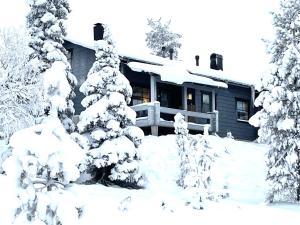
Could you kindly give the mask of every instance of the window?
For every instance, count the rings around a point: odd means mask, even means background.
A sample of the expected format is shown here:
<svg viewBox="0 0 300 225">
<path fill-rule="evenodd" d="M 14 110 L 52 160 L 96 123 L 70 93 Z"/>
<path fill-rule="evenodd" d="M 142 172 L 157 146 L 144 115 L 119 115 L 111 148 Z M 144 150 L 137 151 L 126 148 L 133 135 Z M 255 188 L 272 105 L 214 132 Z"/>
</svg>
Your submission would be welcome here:
<svg viewBox="0 0 300 225">
<path fill-rule="evenodd" d="M 187 110 L 190 111 L 196 111 L 195 98 L 195 89 L 189 88 L 187 88 Z"/>
<path fill-rule="evenodd" d="M 247 100 L 237 99 L 236 102 L 236 106 L 237 120 L 246 121 L 248 121 L 249 117 L 249 102 Z"/>
<path fill-rule="evenodd" d="M 132 87 L 133 91 L 132 98 L 132 104 L 130 105 L 136 105 L 138 104 L 150 102 L 150 92 L 149 88 L 134 86 Z"/>
<path fill-rule="evenodd" d="M 201 95 L 201 112 L 203 113 L 207 113 L 212 111 L 212 103 L 211 98 L 212 100 L 211 95 L 211 93 L 202 92 Z"/>
</svg>

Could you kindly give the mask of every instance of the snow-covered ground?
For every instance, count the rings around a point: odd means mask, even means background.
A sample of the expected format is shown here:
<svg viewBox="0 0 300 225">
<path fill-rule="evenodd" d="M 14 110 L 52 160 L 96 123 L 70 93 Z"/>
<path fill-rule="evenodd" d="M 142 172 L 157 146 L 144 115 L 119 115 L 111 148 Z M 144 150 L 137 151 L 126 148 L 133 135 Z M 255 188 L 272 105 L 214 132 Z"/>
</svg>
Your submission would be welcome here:
<svg viewBox="0 0 300 225">
<path fill-rule="evenodd" d="M 281 203 L 270 205 L 264 204 L 264 196 L 267 189 L 265 182 L 265 170 L 264 155 L 267 150 L 267 146 L 254 143 L 237 141 L 227 138 L 209 137 L 210 142 L 219 154 L 213 172 L 217 182 L 228 186 L 229 198 L 215 202 L 206 202 L 204 210 L 195 210 L 185 204 L 186 194 L 175 184 L 179 170 L 179 159 L 174 135 L 157 137 L 147 136 L 142 143 L 143 169 L 148 179 L 143 190 L 132 190 L 115 187 L 106 187 L 102 185 L 80 185 L 74 184 L 68 188 L 78 199 L 84 207 L 82 216 L 79 222 L 80 225 L 87 224 L 91 225 L 96 224 L 130 225 L 139 224 L 203 224 L 207 225 L 214 224 L 228 224 L 233 225 L 237 224 L 290 225 L 300 225 L 300 205 Z M 9 208 L 13 203 L 4 200 L 11 194 L 6 186 L 6 180 L 5 176 L 0 176 L 0 225 L 6 225 L 8 220 L 6 215 L 10 212 Z"/>
</svg>

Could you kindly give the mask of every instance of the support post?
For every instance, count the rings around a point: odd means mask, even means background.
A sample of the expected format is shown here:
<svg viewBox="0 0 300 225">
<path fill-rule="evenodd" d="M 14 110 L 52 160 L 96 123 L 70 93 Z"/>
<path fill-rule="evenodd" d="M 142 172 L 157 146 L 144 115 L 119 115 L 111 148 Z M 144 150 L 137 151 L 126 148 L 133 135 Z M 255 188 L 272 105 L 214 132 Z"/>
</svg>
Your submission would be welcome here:
<svg viewBox="0 0 300 225">
<path fill-rule="evenodd" d="M 213 111 L 216 110 L 216 94 L 214 89 L 213 88 L 212 95 L 212 109 Z"/>
<path fill-rule="evenodd" d="M 151 126 L 151 134 L 154 136 L 158 136 L 158 128 L 160 120 L 160 103 L 156 101 L 153 104 L 153 124 Z"/>
<path fill-rule="evenodd" d="M 151 75 L 150 80 L 150 92 L 151 92 L 150 94 L 151 102 L 153 102 L 157 101 L 157 88 L 156 77 L 153 75 Z"/>
<path fill-rule="evenodd" d="M 185 87 L 183 87 L 182 96 L 183 94 L 182 99 L 183 110 L 187 110 L 187 87 L 183 86 Z M 188 116 L 185 116 L 185 121 L 188 121 Z"/>
<path fill-rule="evenodd" d="M 215 128 L 214 132 L 217 133 L 219 130 L 219 112 L 216 110 L 213 111 L 215 118 L 215 126 L 214 124 Z"/>
<path fill-rule="evenodd" d="M 210 128 L 212 128 L 209 130 L 213 133 L 217 133 L 219 130 L 219 112 L 216 110 L 212 110 L 214 111 L 208 114 L 211 114 L 210 124 Z"/>
</svg>

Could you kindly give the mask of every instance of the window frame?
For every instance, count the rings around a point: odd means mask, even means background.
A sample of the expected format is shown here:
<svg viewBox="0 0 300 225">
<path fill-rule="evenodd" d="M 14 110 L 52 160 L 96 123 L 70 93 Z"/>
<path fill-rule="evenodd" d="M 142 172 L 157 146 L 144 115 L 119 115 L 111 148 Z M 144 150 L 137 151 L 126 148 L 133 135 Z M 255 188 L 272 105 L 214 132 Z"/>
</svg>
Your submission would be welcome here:
<svg viewBox="0 0 300 225">
<path fill-rule="evenodd" d="M 212 100 L 212 92 L 205 91 L 201 91 L 200 98 L 200 112 L 203 113 L 209 113 L 213 111 Z M 208 95 L 209 97 L 209 111 L 207 112 L 203 112 L 203 97 L 204 95 Z"/>
<path fill-rule="evenodd" d="M 235 106 L 236 116 L 236 120 L 240 122 L 249 122 L 250 116 L 250 101 L 246 99 L 240 98 L 236 98 L 235 101 Z M 238 107 L 238 102 L 241 102 L 246 105 L 246 110 L 239 110 Z M 246 113 L 247 117 L 247 119 L 243 119 L 239 117 L 239 112 Z"/>
<path fill-rule="evenodd" d="M 151 101 L 151 97 L 150 88 L 144 86 L 132 85 L 132 89 L 133 93 L 132 91 L 131 101 L 130 105 L 133 106 L 134 104 L 133 105 L 133 100 L 139 100 L 142 102 L 137 104 L 149 103 Z M 138 89 L 142 91 L 138 93 L 141 93 L 141 96 L 135 96 L 136 91 L 134 91 L 134 89 Z M 145 95 L 148 91 L 148 95 L 146 98 Z M 144 99 L 146 99 L 149 101 L 144 101 Z M 145 91 L 147 88 L 147 92 Z"/>
</svg>

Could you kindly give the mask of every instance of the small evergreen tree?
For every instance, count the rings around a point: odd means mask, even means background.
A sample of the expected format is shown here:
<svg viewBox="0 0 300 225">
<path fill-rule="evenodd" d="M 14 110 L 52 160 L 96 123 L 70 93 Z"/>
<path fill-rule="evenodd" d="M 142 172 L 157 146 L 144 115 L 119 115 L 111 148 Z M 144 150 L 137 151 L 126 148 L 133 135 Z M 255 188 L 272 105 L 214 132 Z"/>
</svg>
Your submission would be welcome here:
<svg viewBox="0 0 300 225">
<path fill-rule="evenodd" d="M 90 166 L 96 166 L 97 170 L 101 182 L 105 183 L 110 180 L 115 180 L 136 183 L 141 179 L 141 175 L 139 171 L 139 158 L 137 150 L 143 136 L 141 129 L 135 126 L 136 113 L 127 105 L 131 101 L 132 89 L 127 79 L 119 70 L 119 60 L 112 40 L 106 27 L 105 29 L 104 40 L 100 40 L 95 43 L 96 56 L 96 60 L 89 72 L 86 80 L 79 89 L 87 96 L 83 99 L 82 104 L 86 109 L 80 115 L 80 119 L 78 125 L 79 132 L 89 139 L 89 148 Z"/>
<path fill-rule="evenodd" d="M 5 160 L 3 166 L 8 178 L 14 184 L 15 190 L 12 191 L 17 195 L 18 202 L 15 213 L 15 220 L 23 224 L 27 221 L 34 222 L 41 221 L 48 225 L 73 224 L 77 221 L 81 213 L 81 205 L 75 201 L 75 196 L 72 196 L 70 192 L 62 189 L 72 181 L 76 181 L 80 174 L 79 166 L 82 162 L 84 154 L 80 147 L 74 142 L 66 132 L 59 119 L 55 117 L 50 116 L 45 119 L 43 123 L 26 129 L 15 132 L 10 139 L 10 145 L 12 149 L 12 156 Z"/>
<path fill-rule="evenodd" d="M 75 77 L 71 72 L 71 68 L 66 57 L 66 50 L 63 46 L 64 38 L 66 34 L 66 30 L 64 24 L 70 11 L 68 0 L 45 0 L 41 1 L 33 0 L 29 1 L 30 10 L 27 16 L 27 24 L 31 38 L 29 45 L 34 51 L 30 56 L 32 60 L 38 61 L 39 71 L 43 80 L 45 92 L 45 110 L 46 114 L 53 113 L 57 113 L 60 119 L 64 125 L 67 131 L 71 132 L 75 128 L 71 118 L 74 113 L 73 103 L 71 99 L 75 96 L 74 92 L 74 88 L 77 82 Z"/>
<path fill-rule="evenodd" d="M 273 66 L 271 74 L 263 77 L 261 84 L 256 87 L 261 92 L 255 101 L 255 105 L 262 108 L 250 119 L 250 123 L 259 127 L 259 140 L 270 145 L 270 149 L 267 155 L 268 159 L 267 163 L 268 171 L 266 178 L 270 185 L 269 191 L 267 195 L 267 201 L 272 202 L 275 200 L 295 200 L 300 201 L 300 124 L 300 60 L 299 42 L 300 38 L 300 0 L 286 0 L 281 2 L 279 13 L 273 13 L 273 25 L 276 30 L 276 37 L 270 46 L 269 52 L 272 56 L 271 62 Z"/>
<path fill-rule="evenodd" d="M 180 39 L 182 35 L 170 31 L 170 26 L 171 20 L 166 23 L 162 23 L 161 19 L 155 20 L 151 18 L 152 19 L 147 19 L 148 23 L 148 27 L 149 26 L 151 30 L 150 31 L 146 33 L 146 41 L 147 45 L 153 52 L 153 54 L 163 57 L 169 57 L 170 55 L 170 49 L 173 49 L 174 53 L 173 52 L 174 58 L 178 58 L 178 51 L 181 46 Z"/>
<path fill-rule="evenodd" d="M 184 118 L 179 112 L 175 117 L 175 128 L 176 140 L 179 148 L 180 162 L 180 173 L 178 181 L 178 185 L 182 187 L 186 190 L 191 193 L 191 198 L 190 202 L 194 208 L 199 209 L 203 209 L 203 202 L 207 199 L 211 200 L 215 198 L 216 193 L 213 193 L 211 189 L 211 176 L 210 171 L 214 161 L 216 154 L 210 146 L 207 140 L 206 135 L 202 136 L 193 136 L 189 135 L 187 128 L 187 124 L 184 120 Z"/>
</svg>

